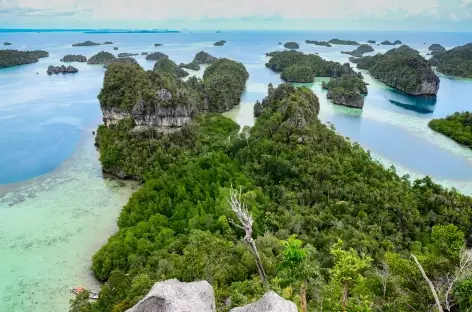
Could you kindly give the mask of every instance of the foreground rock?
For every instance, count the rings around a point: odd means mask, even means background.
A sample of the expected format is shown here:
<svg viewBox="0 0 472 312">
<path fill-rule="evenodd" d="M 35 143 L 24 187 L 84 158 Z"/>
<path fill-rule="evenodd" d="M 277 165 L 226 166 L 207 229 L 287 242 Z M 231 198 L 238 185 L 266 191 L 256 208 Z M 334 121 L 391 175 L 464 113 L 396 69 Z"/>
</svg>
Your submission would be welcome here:
<svg viewBox="0 0 472 312">
<path fill-rule="evenodd" d="M 299 49 L 299 44 L 295 42 L 286 42 L 284 45 L 285 48 L 290 49 Z"/>
<path fill-rule="evenodd" d="M 87 58 L 85 56 L 81 55 L 66 55 L 59 61 L 66 62 L 87 62 Z"/>
<path fill-rule="evenodd" d="M 272 291 L 270 291 L 264 295 L 261 299 L 251 304 L 249 304 L 243 307 L 233 308 L 230 312 L 298 312 L 296 305 L 292 302 L 284 299 Z"/>
<path fill-rule="evenodd" d="M 205 281 L 186 283 L 174 279 L 156 283 L 143 300 L 140 301 L 133 307 L 126 312 L 216 312 L 213 288 L 209 283 Z"/>
<path fill-rule="evenodd" d="M 6 50 L 0 50 L 0 68 L 2 68 L 20 65 L 33 63 L 38 62 L 38 58 L 48 57 L 49 53 L 45 51 L 40 50 L 30 51 Z"/>
<path fill-rule="evenodd" d="M 77 73 L 79 70 L 76 68 L 72 66 L 67 66 L 67 67 L 63 65 L 59 66 L 54 66 L 50 65 L 47 70 L 47 74 L 49 75 L 63 73 L 61 74 L 73 73 Z"/>
<path fill-rule="evenodd" d="M 88 40 L 88 41 L 83 42 L 79 43 L 72 44 L 73 47 L 88 46 L 97 46 L 102 44 L 94 42 Z"/>
<path fill-rule="evenodd" d="M 117 58 L 112 54 L 108 52 L 102 51 L 93 56 L 88 60 L 87 64 L 108 64 L 108 63 Z"/>
<path fill-rule="evenodd" d="M 454 48 L 445 52 L 436 54 L 431 58 L 430 62 L 432 66 L 436 66 L 438 71 L 444 74 L 449 75 L 463 77 L 468 78 L 472 78 L 472 43 L 468 43 L 468 44 Z"/>
<path fill-rule="evenodd" d="M 411 95 L 436 95 L 439 88 L 440 79 L 431 68 L 427 60 L 422 57 L 419 52 L 405 45 L 398 48 L 390 50 L 384 54 L 378 54 L 374 56 L 368 56 L 356 59 L 349 59 L 353 62 L 357 63 L 357 68 L 369 70 L 372 76 L 377 79 L 392 87 Z"/>
</svg>

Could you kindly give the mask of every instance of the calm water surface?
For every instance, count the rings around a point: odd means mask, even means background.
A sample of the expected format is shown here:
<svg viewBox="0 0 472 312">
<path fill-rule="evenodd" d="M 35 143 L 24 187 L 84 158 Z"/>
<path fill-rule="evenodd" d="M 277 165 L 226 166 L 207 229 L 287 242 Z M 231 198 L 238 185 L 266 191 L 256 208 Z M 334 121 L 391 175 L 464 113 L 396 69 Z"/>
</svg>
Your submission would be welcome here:
<svg viewBox="0 0 472 312">
<path fill-rule="evenodd" d="M 41 59 L 38 63 L 0 70 L 0 255 L 0 311 L 67 311 L 69 295 L 68 288 L 81 285 L 96 289 L 98 286 L 89 273 L 90 257 L 115 229 L 115 221 L 121 208 L 136 187 L 102 178 L 91 132 L 102 118 L 97 98 L 105 72 L 101 65 L 71 64 L 80 70 L 79 74 L 47 76 L 46 71 L 47 65 L 60 65 L 60 59 L 66 54 L 82 54 L 90 57 L 103 49 L 113 53 L 126 52 L 162 51 L 178 63 L 191 61 L 196 52 L 203 50 L 217 57 L 227 57 L 244 63 L 251 76 L 240 106 L 225 114 L 243 125 L 254 125 L 252 110 L 255 101 L 265 97 L 268 83 L 281 84 L 280 76 L 265 68 L 265 52 L 282 49 L 278 42 L 298 41 L 303 52 L 318 53 L 324 58 L 345 63 L 349 59 L 339 51 L 353 49 L 345 46 L 321 47 L 305 44 L 305 39 L 326 40 L 333 38 L 349 39 L 365 42 L 371 39 L 379 41 L 399 39 L 426 55 L 430 43 L 439 43 L 448 48 L 467 43 L 472 37 L 466 33 L 287 32 L 233 32 L 191 32 L 172 34 L 86 34 L 79 32 L 16 33 L 0 32 L 0 42 L 8 41 L 13 43 L 12 49 L 41 49 L 50 52 L 50 57 Z M 387 165 L 395 165 L 400 173 L 418 177 L 429 175 L 439 182 L 449 187 L 455 187 L 468 194 L 472 194 L 472 151 L 428 129 L 427 121 L 457 111 L 472 110 L 472 81 L 441 76 L 440 90 L 436 99 L 411 97 L 395 91 L 372 78 L 367 72 L 362 71 L 370 89 L 363 111 L 334 105 L 327 100 L 319 78 L 312 84 L 305 84 L 318 95 L 321 104 L 320 119 L 332 123 L 340 134 L 349 137 L 371 151 L 375 158 Z M 88 47 L 71 47 L 72 43 L 87 40 L 99 42 L 114 41 L 114 45 Z M 145 60 L 145 56 L 136 56 L 137 61 L 146 69 L 153 68 L 153 62 Z M 214 47 L 213 42 L 226 39 L 228 43 L 222 47 Z M 385 52 L 389 47 L 375 46 L 376 52 Z M 153 43 L 163 43 L 165 46 L 155 48 Z M 191 73 L 200 77 L 203 70 Z"/>
</svg>

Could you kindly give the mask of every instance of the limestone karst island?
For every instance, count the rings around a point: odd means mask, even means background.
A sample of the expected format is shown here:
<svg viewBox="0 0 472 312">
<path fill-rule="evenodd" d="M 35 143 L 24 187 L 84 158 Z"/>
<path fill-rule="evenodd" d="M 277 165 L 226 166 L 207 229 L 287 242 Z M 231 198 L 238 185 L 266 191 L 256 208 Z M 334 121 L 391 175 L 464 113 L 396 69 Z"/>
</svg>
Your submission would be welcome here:
<svg viewBox="0 0 472 312">
<path fill-rule="evenodd" d="M 180 1 L 0 0 L 0 312 L 472 312 L 472 29 L 472 1 L 390 1 L 332 0 L 327 2 L 209 1 Z"/>
</svg>

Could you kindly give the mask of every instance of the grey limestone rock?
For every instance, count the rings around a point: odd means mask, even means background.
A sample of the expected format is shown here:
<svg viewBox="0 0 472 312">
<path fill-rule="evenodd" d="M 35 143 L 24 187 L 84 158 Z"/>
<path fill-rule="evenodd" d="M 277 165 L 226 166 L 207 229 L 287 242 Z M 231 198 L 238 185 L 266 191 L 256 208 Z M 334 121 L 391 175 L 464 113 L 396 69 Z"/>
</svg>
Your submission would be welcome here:
<svg viewBox="0 0 472 312">
<path fill-rule="evenodd" d="M 272 291 L 267 293 L 259 300 L 255 302 L 242 307 L 233 308 L 230 312 L 298 312 L 296 305 L 292 302 L 284 299 Z"/>
</svg>

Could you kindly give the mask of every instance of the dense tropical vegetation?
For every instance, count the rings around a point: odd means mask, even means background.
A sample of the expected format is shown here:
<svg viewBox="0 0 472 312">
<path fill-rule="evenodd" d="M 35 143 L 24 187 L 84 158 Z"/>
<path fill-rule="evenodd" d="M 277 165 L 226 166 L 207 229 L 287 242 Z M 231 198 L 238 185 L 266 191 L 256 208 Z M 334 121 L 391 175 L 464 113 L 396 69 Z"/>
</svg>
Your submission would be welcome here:
<svg viewBox="0 0 472 312">
<path fill-rule="evenodd" d="M 168 135 L 152 132 L 132 134 L 132 120 L 124 120 L 114 125 L 99 127 L 98 140 L 102 163 L 112 160 L 123 166 L 133 167 L 146 182 L 123 209 L 118 221 L 119 230 L 94 256 L 92 269 L 97 277 L 104 282 L 98 302 L 91 304 L 82 295 L 70 305 L 73 312 L 124 311 L 138 301 L 156 281 L 172 278 L 187 281 L 206 279 L 214 286 L 218 311 L 225 311 L 258 298 L 269 288 L 298 304 L 302 311 L 429 311 L 435 300 L 416 261 L 438 291 L 441 305 L 448 305 L 463 311 L 472 308 L 470 300 L 472 280 L 461 268 L 466 246 L 472 244 L 472 199 L 435 184 L 428 177 L 411 183 L 407 177 L 399 177 L 393 168 L 386 169 L 359 146 L 336 134 L 334 130 L 318 121 L 319 101 L 310 89 L 283 84 L 276 88 L 269 85 L 268 96 L 258 105 L 259 115 L 255 127 L 238 132 L 238 125 L 220 115 L 209 114 L 196 117 L 178 132 Z M 113 65 L 108 70 L 99 100 L 103 106 L 127 107 L 156 83 L 171 89 L 177 87 L 197 91 L 200 83 L 195 79 L 186 83 L 156 72 L 146 72 L 137 66 Z M 254 219 L 252 232 L 265 273 L 264 284 L 249 246 L 243 239 L 245 233 L 232 221 L 238 219 L 227 200 L 237 190 L 237 199 L 247 207 Z M 243 70 L 226 60 L 219 60 L 220 64 L 206 74 L 213 78 L 225 67 L 238 72 Z M 440 293 L 441 280 L 449 291 Z M 123 74 L 131 71 L 131 81 Z"/>
<path fill-rule="evenodd" d="M 285 48 L 294 50 L 295 49 L 299 49 L 299 44 L 296 42 L 286 42 L 284 45 Z"/>
<path fill-rule="evenodd" d="M 161 52 L 154 52 L 146 55 L 146 60 L 151 60 L 156 61 L 160 59 L 161 58 L 168 58 L 168 55 L 165 54 Z"/>
<path fill-rule="evenodd" d="M 110 52 L 101 51 L 88 59 L 87 64 L 106 64 L 117 58 Z"/>
<path fill-rule="evenodd" d="M 368 92 L 365 82 L 357 75 L 344 75 L 338 78 L 331 78 L 329 82 L 322 82 L 322 88 L 328 90 L 327 98 L 332 100 L 333 103 L 341 105 L 359 108 L 362 108 L 364 104 L 364 99 L 363 95 L 366 95 Z"/>
<path fill-rule="evenodd" d="M 472 112 L 457 112 L 453 114 L 444 118 L 431 120 L 428 124 L 430 128 L 443 134 L 456 141 L 461 144 L 465 145 L 472 148 Z"/>
<path fill-rule="evenodd" d="M 5 50 L 0 50 L 0 68 L 4 68 L 14 66 L 33 63 L 38 62 L 38 58 L 49 57 L 49 52 L 39 50 L 31 51 Z"/>
<path fill-rule="evenodd" d="M 358 68 L 368 70 L 372 76 L 392 87 L 412 95 L 435 95 L 439 88 L 439 79 L 430 66 L 427 60 L 422 57 L 419 52 L 405 45 L 403 45 L 398 48 L 390 50 L 383 54 L 349 59 L 356 64 Z"/>
<path fill-rule="evenodd" d="M 216 42 L 215 41 L 214 46 L 223 46 L 226 42 L 226 40 L 221 40 Z"/>
<path fill-rule="evenodd" d="M 180 78 L 185 77 L 189 75 L 190 74 L 181 68 L 174 62 L 168 58 L 160 58 L 155 64 L 153 68 L 154 71 L 158 71 L 161 72 L 166 73 L 176 78 Z"/>
<path fill-rule="evenodd" d="M 86 41 L 78 43 L 72 44 L 73 47 L 90 46 L 97 46 L 102 44 L 94 42 L 93 42 L 89 40 Z"/>
<path fill-rule="evenodd" d="M 432 66 L 436 66 L 438 71 L 447 75 L 457 76 L 461 77 L 472 78 L 472 43 L 468 43 L 468 44 L 454 48 L 445 52 L 434 55 L 430 61 Z"/>
<path fill-rule="evenodd" d="M 428 47 L 429 52 L 430 50 L 431 52 L 431 54 L 434 55 L 442 53 L 446 51 L 446 50 L 442 45 L 438 44 L 433 44 Z"/>
</svg>

